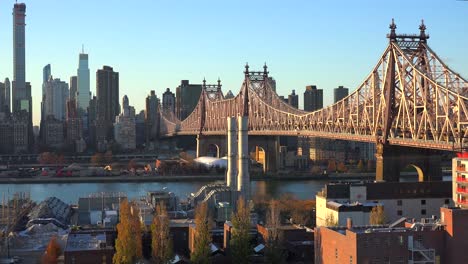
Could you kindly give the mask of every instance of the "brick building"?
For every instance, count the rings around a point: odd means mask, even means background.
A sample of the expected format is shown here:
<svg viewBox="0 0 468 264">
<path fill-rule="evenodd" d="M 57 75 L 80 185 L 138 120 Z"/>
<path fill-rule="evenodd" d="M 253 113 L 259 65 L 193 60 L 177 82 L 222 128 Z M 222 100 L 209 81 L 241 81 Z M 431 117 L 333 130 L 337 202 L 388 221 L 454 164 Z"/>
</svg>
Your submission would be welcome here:
<svg viewBox="0 0 468 264">
<path fill-rule="evenodd" d="M 400 221 L 392 225 L 380 226 L 354 226 L 349 218 L 346 227 L 318 227 L 315 231 L 315 263 L 434 263 L 468 263 L 468 256 L 463 249 L 467 248 L 468 244 L 466 237 L 468 233 L 468 210 L 457 208 L 440 208 L 441 218 L 423 218 L 420 222 L 410 221 L 406 222 Z"/>
<path fill-rule="evenodd" d="M 66 246 L 64 252 L 64 264 L 73 264 L 77 263 L 84 264 L 92 264 L 96 263 L 111 264 L 115 250 L 114 249 L 114 242 L 116 238 L 116 234 L 115 231 L 105 230 L 91 230 L 87 231 L 83 231 L 73 232 L 69 234 Z"/>
</svg>

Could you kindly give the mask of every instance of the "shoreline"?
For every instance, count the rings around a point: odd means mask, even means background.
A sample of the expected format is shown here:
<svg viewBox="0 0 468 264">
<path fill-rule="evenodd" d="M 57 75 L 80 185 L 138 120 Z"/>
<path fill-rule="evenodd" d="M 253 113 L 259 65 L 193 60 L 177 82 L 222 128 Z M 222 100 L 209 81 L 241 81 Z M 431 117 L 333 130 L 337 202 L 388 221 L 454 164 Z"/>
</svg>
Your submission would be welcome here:
<svg viewBox="0 0 468 264">
<path fill-rule="evenodd" d="M 181 175 L 159 176 L 103 176 L 81 177 L 36 177 L 22 178 L 16 177 L 0 178 L 0 184 L 38 184 L 59 183 L 67 184 L 78 183 L 120 183 L 161 182 L 176 182 L 211 181 L 224 180 L 224 175 L 220 174 L 210 174 L 208 175 Z M 267 175 L 251 175 L 251 180 L 286 180 L 290 181 L 299 180 L 327 180 L 331 181 L 344 180 L 371 180 L 375 177 L 373 173 L 349 173 L 345 174 L 316 175 L 306 174 L 289 174 Z"/>
</svg>

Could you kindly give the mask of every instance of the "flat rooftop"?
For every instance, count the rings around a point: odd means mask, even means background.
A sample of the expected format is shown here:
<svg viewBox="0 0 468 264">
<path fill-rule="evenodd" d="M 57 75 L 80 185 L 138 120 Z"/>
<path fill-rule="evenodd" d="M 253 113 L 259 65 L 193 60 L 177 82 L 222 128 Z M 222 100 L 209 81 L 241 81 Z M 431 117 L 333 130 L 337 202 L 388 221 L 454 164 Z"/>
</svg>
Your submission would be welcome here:
<svg viewBox="0 0 468 264">
<path fill-rule="evenodd" d="M 105 233 L 91 233 L 93 234 L 85 233 L 79 233 L 77 234 L 69 234 L 65 251 L 69 252 L 72 251 L 81 251 L 102 250 L 112 248 L 107 245 L 107 239 Z"/>
</svg>

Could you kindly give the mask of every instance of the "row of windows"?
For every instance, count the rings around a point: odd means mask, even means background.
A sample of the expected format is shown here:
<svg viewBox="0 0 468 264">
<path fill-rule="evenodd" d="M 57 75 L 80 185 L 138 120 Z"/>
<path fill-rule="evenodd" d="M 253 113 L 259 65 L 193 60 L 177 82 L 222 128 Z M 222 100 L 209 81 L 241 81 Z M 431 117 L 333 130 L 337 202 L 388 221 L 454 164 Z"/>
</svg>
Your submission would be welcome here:
<svg viewBox="0 0 468 264">
<path fill-rule="evenodd" d="M 403 211 L 402 210 L 398 210 L 397 213 L 398 216 L 402 216 L 403 215 Z M 426 215 L 426 209 L 421 209 L 421 215 Z"/>
<path fill-rule="evenodd" d="M 403 201 L 401 200 L 397 200 L 397 206 L 401 206 L 403 205 Z M 444 204 L 448 204 L 450 203 L 450 199 L 445 199 L 444 202 Z M 426 205 L 426 200 L 422 199 L 424 200 L 421 200 L 421 205 Z"/>
</svg>

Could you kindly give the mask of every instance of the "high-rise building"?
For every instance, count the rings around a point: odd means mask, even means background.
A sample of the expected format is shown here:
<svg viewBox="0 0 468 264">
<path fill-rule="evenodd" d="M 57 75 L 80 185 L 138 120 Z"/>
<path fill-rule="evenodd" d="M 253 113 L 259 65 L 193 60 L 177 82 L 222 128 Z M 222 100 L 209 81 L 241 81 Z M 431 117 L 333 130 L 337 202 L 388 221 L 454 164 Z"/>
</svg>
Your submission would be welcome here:
<svg viewBox="0 0 468 264">
<path fill-rule="evenodd" d="M 10 82 L 8 78 L 5 78 L 5 83 L 4 81 L 5 89 L 5 111 L 8 113 L 12 112 L 11 111 L 11 97 L 10 95 L 11 91 Z"/>
<path fill-rule="evenodd" d="M 14 63 L 13 67 L 14 71 L 13 86 L 13 112 L 18 112 L 22 110 L 30 111 L 31 102 L 31 92 L 28 88 L 26 83 L 25 60 L 25 19 L 26 5 L 23 3 L 15 3 L 13 10 L 13 49 Z"/>
<path fill-rule="evenodd" d="M 299 98 L 297 94 L 295 94 L 295 90 L 292 90 L 292 92 L 289 96 L 288 94 L 288 104 L 291 104 L 289 105 L 296 107 L 294 108 L 299 108 L 298 106 L 298 102 Z"/>
<path fill-rule="evenodd" d="M 49 80 L 43 84 L 43 118 L 47 118 L 48 116 L 52 116 L 58 120 L 64 121 L 66 116 L 66 103 L 68 99 L 69 95 L 69 89 L 67 83 L 58 79 L 53 79 L 51 75 Z"/>
<path fill-rule="evenodd" d="M 170 91 L 170 88 L 167 88 L 162 97 L 162 106 L 164 110 L 173 112 L 175 115 L 175 109 L 176 101 L 175 94 Z"/>
<path fill-rule="evenodd" d="M 26 5 L 23 3 L 15 3 L 12 14 L 13 18 L 13 66 L 14 74 L 12 86 L 13 104 L 13 113 L 20 116 L 15 117 L 19 120 L 20 118 L 22 123 L 26 122 L 27 132 L 26 130 L 27 140 L 13 142 L 20 144 L 26 143 L 26 149 L 32 147 L 31 143 L 33 139 L 32 126 L 32 109 L 31 86 L 29 82 L 26 82 L 25 59 L 25 21 Z M 15 147 L 15 151 L 23 151 L 23 145 Z M 20 114 L 20 112 L 26 112 L 26 114 Z"/>
<path fill-rule="evenodd" d="M 119 98 L 119 72 L 114 72 L 112 67 L 107 66 L 103 66 L 103 69 L 98 70 L 96 76 L 96 81 L 97 87 L 96 91 L 97 99 L 97 118 L 103 120 L 108 121 L 112 123 L 115 121 L 115 117 L 120 113 Z"/>
<path fill-rule="evenodd" d="M 75 100 L 71 99 L 67 101 L 66 129 L 66 139 L 69 145 L 76 145 L 78 140 L 82 140 L 82 119 L 79 117 L 78 112 L 76 108 L 76 104 Z"/>
<path fill-rule="evenodd" d="M 43 83 L 45 83 L 50 79 L 51 75 L 51 66 L 52 65 L 48 64 L 43 68 Z"/>
<path fill-rule="evenodd" d="M 59 120 L 54 117 L 53 115 L 50 115 L 46 117 L 46 119 L 42 122 L 41 123 L 41 131 L 43 143 L 48 147 L 55 148 L 60 148 L 63 146 L 64 142 L 64 121 Z"/>
<path fill-rule="evenodd" d="M 348 94 L 349 89 L 344 87 L 345 86 L 339 86 L 339 87 L 334 89 L 334 101 L 335 103 L 344 98 L 349 95 Z"/>
<path fill-rule="evenodd" d="M 202 84 L 190 84 L 188 80 L 182 80 L 180 85 L 176 89 L 176 114 L 179 119 L 183 120 L 190 115 L 193 111 L 198 103 L 202 89 Z"/>
<path fill-rule="evenodd" d="M 75 104 L 76 103 L 78 87 L 77 84 L 78 81 L 77 76 L 74 76 L 70 77 L 70 94 L 69 99 L 71 100 L 75 100 Z"/>
<path fill-rule="evenodd" d="M 310 86 L 306 86 L 306 89 L 304 93 L 304 110 L 307 111 L 314 111 L 323 108 L 323 90 L 321 89 L 317 89 L 316 85 L 308 85 Z"/>
<path fill-rule="evenodd" d="M 158 128 L 159 124 L 158 119 L 159 116 L 158 111 L 158 99 L 156 95 L 154 90 L 153 89 L 147 97 L 146 100 L 145 119 L 147 130 L 146 137 L 147 135 L 147 142 L 153 141 L 157 139 Z"/>
<path fill-rule="evenodd" d="M 79 55 L 79 66 L 77 72 L 77 101 L 78 111 L 82 113 L 86 112 L 89 105 L 90 97 L 90 73 L 88 63 L 88 54 L 85 54 L 83 50 Z"/>
<path fill-rule="evenodd" d="M 108 141 L 113 138 L 112 126 L 115 121 L 115 117 L 120 113 L 119 100 L 119 73 L 114 71 L 112 67 L 107 66 L 103 66 L 103 69 L 98 70 L 96 74 L 97 109 L 96 118 L 96 134 L 100 137 L 96 139 L 103 141 L 104 137 Z"/>
<path fill-rule="evenodd" d="M 4 83 L 0 82 L 0 113 L 4 113 L 5 111 L 5 85 Z"/>
<path fill-rule="evenodd" d="M 135 109 L 129 105 L 129 101 L 127 96 L 125 95 L 122 100 L 122 113 L 116 117 L 116 120 L 114 126 L 114 136 L 115 140 L 123 150 L 134 150 L 136 147 L 136 134 L 135 113 Z"/>
</svg>

